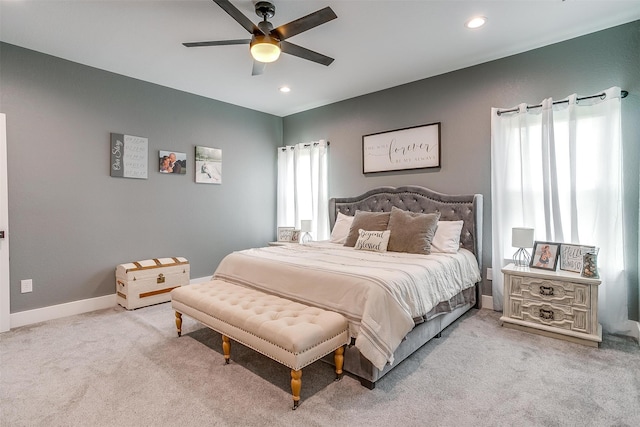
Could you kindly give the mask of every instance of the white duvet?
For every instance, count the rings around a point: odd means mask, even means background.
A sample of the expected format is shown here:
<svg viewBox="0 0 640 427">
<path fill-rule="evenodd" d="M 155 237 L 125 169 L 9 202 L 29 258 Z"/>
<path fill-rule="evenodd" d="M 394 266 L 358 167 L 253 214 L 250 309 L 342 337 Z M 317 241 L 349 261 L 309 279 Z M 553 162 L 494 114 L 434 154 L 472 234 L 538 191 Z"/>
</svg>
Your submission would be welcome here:
<svg viewBox="0 0 640 427">
<path fill-rule="evenodd" d="M 223 259 L 212 277 L 251 287 L 289 299 L 340 313 L 349 320 L 351 337 L 355 337 L 355 344 L 359 351 L 379 369 L 383 369 L 386 363 L 393 364 L 393 353 L 404 337 L 414 326 L 413 319 L 423 316 L 440 302 L 445 301 L 481 280 L 480 272 L 475 257 L 470 251 L 462 249 L 456 254 L 435 253 L 430 255 L 420 255 L 392 252 L 381 253 L 355 250 L 338 244 L 322 242 L 303 245 L 276 246 L 244 250 L 230 254 Z"/>
</svg>

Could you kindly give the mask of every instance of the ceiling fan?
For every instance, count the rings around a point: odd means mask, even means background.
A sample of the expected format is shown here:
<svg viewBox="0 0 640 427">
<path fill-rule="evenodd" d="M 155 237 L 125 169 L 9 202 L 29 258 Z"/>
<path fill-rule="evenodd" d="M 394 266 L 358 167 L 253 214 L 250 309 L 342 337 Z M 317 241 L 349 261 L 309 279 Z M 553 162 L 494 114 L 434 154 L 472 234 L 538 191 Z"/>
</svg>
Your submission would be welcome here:
<svg viewBox="0 0 640 427">
<path fill-rule="evenodd" d="M 183 43 L 185 47 L 199 47 L 244 44 L 249 44 L 251 53 L 254 59 L 252 75 L 263 74 L 266 63 L 274 62 L 282 52 L 321 64 L 327 66 L 332 63 L 334 59 L 316 52 L 286 41 L 286 39 L 323 24 L 338 17 L 329 6 L 276 28 L 267 20 L 275 16 L 275 7 L 272 3 L 265 1 L 258 1 L 255 5 L 255 13 L 264 19 L 256 25 L 227 0 L 212 0 L 216 3 L 252 35 L 251 39 L 195 42 Z"/>
</svg>

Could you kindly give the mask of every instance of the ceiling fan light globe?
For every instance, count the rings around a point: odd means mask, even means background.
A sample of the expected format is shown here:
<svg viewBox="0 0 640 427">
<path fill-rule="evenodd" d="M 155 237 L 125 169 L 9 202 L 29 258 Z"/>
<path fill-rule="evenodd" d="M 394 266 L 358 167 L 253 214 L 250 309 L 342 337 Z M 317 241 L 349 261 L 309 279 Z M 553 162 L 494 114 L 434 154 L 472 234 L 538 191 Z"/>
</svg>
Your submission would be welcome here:
<svg viewBox="0 0 640 427">
<path fill-rule="evenodd" d="M 259 62 L 263 62 L 267 63 L 276 61 L 280 56 L 280 47 L 278 43 L 274 40 L 268 37 L 260 38 L 255 37 L 257 39 L 251 42 L 251 55 L 255 60 Z"/>
</svg>

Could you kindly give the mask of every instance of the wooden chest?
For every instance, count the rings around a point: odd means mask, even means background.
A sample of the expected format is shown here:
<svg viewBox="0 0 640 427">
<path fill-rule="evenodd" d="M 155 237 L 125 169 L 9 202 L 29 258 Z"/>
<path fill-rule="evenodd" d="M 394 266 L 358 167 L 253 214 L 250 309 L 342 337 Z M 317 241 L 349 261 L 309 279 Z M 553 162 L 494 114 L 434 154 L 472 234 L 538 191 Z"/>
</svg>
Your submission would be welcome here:
<svg viewBox="0 0 640 427">
<path fill-rule="evenodd" d="M 171 300 L 170 290 L 189 283 L 190 277 L 190 266 L 187 258 L 177 257 L 152 259 L 117 265 L 115 274 L 116 282 L 116 295 L 118 304 L 130 310 Z"/>
</svg>

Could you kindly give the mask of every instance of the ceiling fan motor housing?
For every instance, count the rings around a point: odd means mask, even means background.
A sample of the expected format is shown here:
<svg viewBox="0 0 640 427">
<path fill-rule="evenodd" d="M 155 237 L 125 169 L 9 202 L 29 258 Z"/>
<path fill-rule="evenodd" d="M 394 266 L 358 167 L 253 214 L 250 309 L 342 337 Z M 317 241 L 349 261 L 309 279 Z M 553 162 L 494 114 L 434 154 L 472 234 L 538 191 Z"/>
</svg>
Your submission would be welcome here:
<svg viewBox="0 0 640 427">
<path fill-rule="evenodd" d="M 264 18 L 264 20 L 271 18 L 275 15 L 275 5 L 269 2 L 265 1 L 260 1 L 255 4 L 255 11 L 258 16 Z"/>
</svg>

